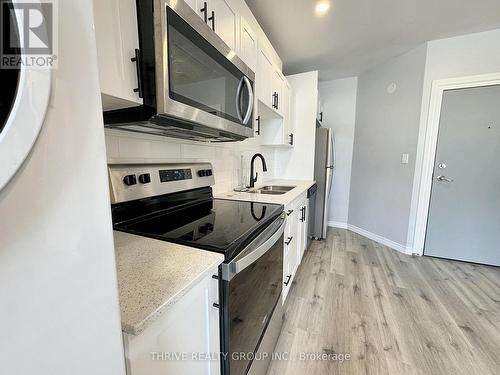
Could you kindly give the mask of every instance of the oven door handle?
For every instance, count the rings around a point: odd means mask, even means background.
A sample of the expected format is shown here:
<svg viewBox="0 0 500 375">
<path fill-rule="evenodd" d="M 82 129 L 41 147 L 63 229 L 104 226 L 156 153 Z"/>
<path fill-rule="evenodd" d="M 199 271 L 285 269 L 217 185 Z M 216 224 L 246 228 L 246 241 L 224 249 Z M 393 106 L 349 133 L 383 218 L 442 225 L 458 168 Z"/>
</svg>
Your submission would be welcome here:
<svg viewBox="0 0 500 375">
<path fill-rule="evenodd" d="M 229 281 L 236 275 L 252 264 L 261 257 L 274 246 L 281 236 L 283 235 L 286 223 L 286 214 L 282 214 L 263 233 L 267 237 L 262 240 L 259 237 L 255 240 L 233 260 L 231 262 L 222 264 L 222 277 L 224 281 Z"/>
</svg>

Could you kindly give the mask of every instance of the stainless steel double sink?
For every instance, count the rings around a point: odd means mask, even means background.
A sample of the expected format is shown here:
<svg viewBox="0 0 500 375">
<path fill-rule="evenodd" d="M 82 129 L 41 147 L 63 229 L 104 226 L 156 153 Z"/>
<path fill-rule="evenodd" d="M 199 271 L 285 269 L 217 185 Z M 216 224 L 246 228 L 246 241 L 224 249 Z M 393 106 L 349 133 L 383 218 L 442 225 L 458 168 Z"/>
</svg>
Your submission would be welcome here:
<svg viewBox="0 0 500 375">
<path fill-rule="evenodd" d="M 287 186 L 271 185 L 267 185 L 269 186 L 264 186 L 258 189 L 250 190 L 249 193 L 261 194 L 276 195 L 282 195 L 296 187 L 294 186 Z"/>
</svg>

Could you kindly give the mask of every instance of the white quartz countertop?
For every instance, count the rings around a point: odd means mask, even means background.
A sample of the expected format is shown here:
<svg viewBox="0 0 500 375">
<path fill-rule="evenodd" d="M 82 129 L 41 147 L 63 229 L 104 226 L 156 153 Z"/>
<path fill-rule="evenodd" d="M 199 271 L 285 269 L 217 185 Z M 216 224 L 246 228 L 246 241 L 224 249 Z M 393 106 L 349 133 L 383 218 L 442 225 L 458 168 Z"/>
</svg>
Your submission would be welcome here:
<svg viewBox="0 0 500 375">
<path fill-rule="evenodd" d="M 225 199 L 247 201 L 265 203 L 270 203 L 286 205 L 290 203 L 315 184 L 315 180 L 296 180 L 276 179 L 274 180 L 266 181 L 262 184 L 255 186 L 257 188 L 270 185 L 291 186 L 295 186 L 292 190 L 280 195 L 262 194 L 243 192 L 229 192 L 216 194 L 214 198 Z"/>
<path fill-rule="evenodd" d="M 223 255 L 216 253 L 126 233 L 114 231 L 114 237 L 122 327 L 123 331 L 130 334 L 137 335 L 164 313 L 202 279 L 209 274 L 210 270 L 222 263 L 224 259 Z"/>
</svg>

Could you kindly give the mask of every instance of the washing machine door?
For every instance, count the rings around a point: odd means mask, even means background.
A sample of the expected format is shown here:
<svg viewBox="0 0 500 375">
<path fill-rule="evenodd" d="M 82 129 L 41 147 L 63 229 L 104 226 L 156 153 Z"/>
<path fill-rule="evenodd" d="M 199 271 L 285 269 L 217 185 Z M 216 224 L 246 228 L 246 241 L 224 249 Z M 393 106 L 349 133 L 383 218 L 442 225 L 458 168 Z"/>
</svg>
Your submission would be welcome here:
<svg viewBox="0 0 500 375">
<path fill-rule="evenodd" d="M 36 140 L 44 120 L 50 96 L 51 70 L 47 68 L 36 68 L 24 66 L 12 67 L 0 66 L 0 190 L 4 188 L 17 171 L 28 155 Z M 19 26 L 23 19 L 17 19 L 23 15 L 19 12 L 10 11 L 6 12 L 6 8 L 2 8 L 2 40 L 0 44 L 3 48 L 14 40 L 19 38 Z M 22 4 L 22 0 L 12 0 L 7 2 L 7 7 L 13 10 L 18 2 Z M 23 58 L 23 52 L 19 49 L 14 49 L 15 57 Z M 9 48 L 9 56 L 12 56 L 13 49 Z M 20 45 L 18 41 L 8 45 Z M 6 52 L 0 50 L 0 55 Z M 40 2 L 36 0 L 30 3 Z"/>
</svg>

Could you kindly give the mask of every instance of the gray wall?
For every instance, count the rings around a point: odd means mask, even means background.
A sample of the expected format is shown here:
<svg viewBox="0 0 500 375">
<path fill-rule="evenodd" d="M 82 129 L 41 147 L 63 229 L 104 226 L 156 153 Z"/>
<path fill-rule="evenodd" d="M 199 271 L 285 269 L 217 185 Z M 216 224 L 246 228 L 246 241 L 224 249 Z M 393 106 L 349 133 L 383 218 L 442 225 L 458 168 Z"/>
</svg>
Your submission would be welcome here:
<svg viewBox="0 0 500 375">
<path fill-rule="evenodd" d="M 390 240 L 405 247 L 406 246 L 417 145 L 427 46 L 423 45 L 359 76 L 358 82 L 356 119 L 350 193 L 349 224 Z M 402 153 L 409 153 L 409 164 L 401 164 Z M 395 93 L 388 93 L 387 87 L 394 82 L 397 86 Z"/>
</svg>

